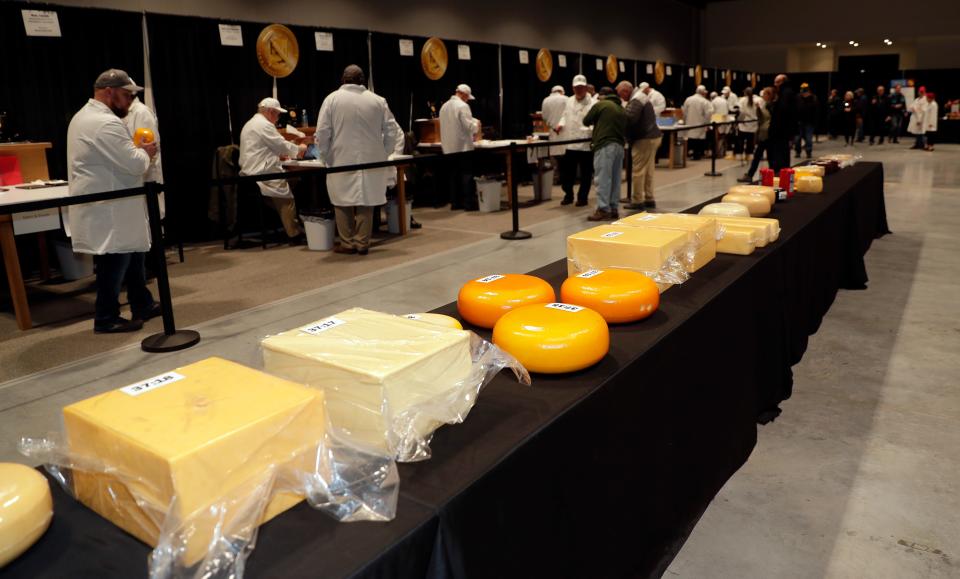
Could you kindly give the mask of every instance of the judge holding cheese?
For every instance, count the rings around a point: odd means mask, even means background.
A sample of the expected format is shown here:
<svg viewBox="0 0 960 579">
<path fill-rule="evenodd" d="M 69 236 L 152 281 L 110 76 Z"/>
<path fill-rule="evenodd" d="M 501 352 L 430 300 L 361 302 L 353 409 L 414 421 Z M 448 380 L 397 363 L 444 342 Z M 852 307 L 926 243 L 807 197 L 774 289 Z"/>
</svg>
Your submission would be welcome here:
<svg viewBox="0 0 960 579">
<path fill-rule="evenodd" d="M 402 153 L 404 141 L 402 133 L 385 99 L 368 90 L 364 74 L 360 66 L 350 65 L 344 70 L 341 87 L 326 97 L 319 112 L 315 136 L 319 157 L 328 167 L 385 161 L 391 153 Z M 339 253 L 367 255 L 369 249 L 374 207 L 385 204 L 388 180 L 394 167 L 327 174 L 327 188 L 335 211 L 340 243 L 333 251 Z"/>
</svg>

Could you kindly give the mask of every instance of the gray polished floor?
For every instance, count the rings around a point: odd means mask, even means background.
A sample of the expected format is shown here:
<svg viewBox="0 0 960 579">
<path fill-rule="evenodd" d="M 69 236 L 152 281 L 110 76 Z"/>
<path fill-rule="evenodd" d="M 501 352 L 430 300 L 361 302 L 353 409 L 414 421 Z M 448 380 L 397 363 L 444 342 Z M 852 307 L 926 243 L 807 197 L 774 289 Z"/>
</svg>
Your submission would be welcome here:
<svg viewBox="0 0 960 579">
<path fill-rule="evenodd" d="M 715 500 L 665 576 L 695 577 L 960 577 L 960 361 L 960 309 L 956 304 L 960 274 L 956 252 L 960 211 L 960 146 L 941 146 L 932 154 L 888 146 L 857 149 L 867 159 L 885 162 L 888 217 L 894 234 L 876 242 L 868 255 L 869 291 L 841 293 L 795 374 L 795 396 L 783 405 L 783 417 L 760 429 L 760 441 L 751 458 Z M 565 256 L 565 236 L 588 226 L 582 217 L 569 217 L 529 227 L 534 239 L 517 242 L 487 240 L 424 257 L 420 260 L 199 325 L 204 341 L 188 351 L 151 356 L 132 346 L 0 385 L 0 460 L 24 461 L 14 450 L 20 435 L 40 435 L 59 427 L 59 410 L 65 404 L 213 355 L 257 366 L 259 338 L 357 305 L 399 314 L 427 310 L 454 300 L 460 284 L 469 279 L 497 271 L 524 272 Z M 743 170 L 727 167 L 723 178 L 698 177 L 657 190 L 661 210 L 679 210 L 723 192 Z M 843 148 L 824 143 L 817 152 Z"/>
</svg>

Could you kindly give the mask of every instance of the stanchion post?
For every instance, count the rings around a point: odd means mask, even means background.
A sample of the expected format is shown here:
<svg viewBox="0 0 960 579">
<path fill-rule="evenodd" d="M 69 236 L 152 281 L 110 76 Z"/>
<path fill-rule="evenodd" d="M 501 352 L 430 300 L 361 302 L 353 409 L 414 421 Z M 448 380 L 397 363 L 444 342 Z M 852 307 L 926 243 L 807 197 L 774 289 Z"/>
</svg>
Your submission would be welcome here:
<svg viewBox="0 0 960 579">
<path fill-rule="evenodd" d="M 174 319 L 165 254 L 165 250 L 163 244 L 158 192 L 159 186 L 154 182 L 145 183 L 148 218 L 151 235 L 152 251 L 156 267 L 156 275 L 158 286 L 158 292 L 164 331 L 147 337 L 141 343 L 142 349 L 147 352 L 170 352 L 185 349 L 197 344 L 200 340 L 199 332 L 191 330 L 176 330 Z"/>
<path fill-rule="evenodd" d="M 519 207 L 517 189 L 512 173 L 512 161 L 516 148 L 515 143 L 511 143 L 509 147 L 507 161 L 507 170 L 506 175 L 510 198 L 510 202 L 512 214 L 512 230 L 500 234 L 501 238 L 511 240 L 529 239 L 533 236 L 530 232 L 519 230 Z"/>
<path fill-rule="evenodd" d="M 714 141 L 714 146 L 713 153 L 711 157 L 711 170 L 703 175 L 708 176 L 722 176 L 722 173 L 716 172 L 716 158 L 718 154 L 719 149 L 718 144 L 719 139 L 718 138 L 717 126 L 716 122 L 711 122 L 711 130 L 713 131 Z"/>
<path fill-rule="evenodd" d="M 628 142 L 626 149 L 626 192 L 628 203 L 633 203 L 632 192 L 632 142 Z M 619 196 L 619 191 L 615 193 Z"/>
</svg>

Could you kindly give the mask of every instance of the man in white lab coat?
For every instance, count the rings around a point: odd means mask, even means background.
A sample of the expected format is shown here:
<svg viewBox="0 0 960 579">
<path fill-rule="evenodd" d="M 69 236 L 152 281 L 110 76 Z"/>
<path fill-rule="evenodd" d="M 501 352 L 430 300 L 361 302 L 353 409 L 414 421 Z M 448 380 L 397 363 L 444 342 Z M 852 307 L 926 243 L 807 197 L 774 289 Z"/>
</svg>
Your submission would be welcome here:
<svg viewBox="0 0 960 579">
<path fill-rule="evenodd" d="M 915 136 L 915 143 L 910 149 L 926 149 L 925 134 L 924 114 L 927 108 L 926 89 L 922 85 L 918 90 L 918 95 L 908 108 L 910 115 L 907 131 Z"/>
<path fill-rule="evenodd" d="M 358 65 L 348 65 L 343 72 L 341 88 L 326 97 L 319 111 L 315 136 L 319 158 L 329 167 L 386 161 L 389 155 L 403 152 L 403 135 L 385 99 L 368 90 L 364 73 Z M 369 250 L 374 207 L 386 204 L 386 190 L 391 173 L 396 174 L 395 167 L 381 168 L 328 174 L 326 179 L 329 195 L 335 209 L 340 244 L 333 250 L 338 253 L 366 255 Z"/>
<path fill-rule="evenodd" d="M 554 129 L 559 123 L 563 116 L 567 101 L 564 88 L 558 84 L 551 88 L 551 93 L 542 101 L 541 112 L 544 121 L 549 131 L 549 136 L 550 140 L 559 140 L 560 138 Z M 549 155 L 552 157 L 558 157 L 564 154 L 564 146 L 557 146 L 549 148 Z"/>
<path fill-rule="evenodd" d="M 128 114 L 122 120 L 132 136 L 138 128 L 143 128 L 150 130 L 154 135 L 155 142 L 159 143 L 160 137 L 157 118 L 154 112 L 137 98 L 135 97 L 129 108 Z M 156 155 L 152 159 L 149 167 L 144 176 L 144 182 L 150 182 L 163 183 L 163 179 L 161 159 L 161 152 L 158 150 Z M 163 192 L 160 192 L 159 199 L 161 218 L 165 217 L 165 197 Z"/>
<path fill-rule="evenodd" d="M 481 122 L 473 116 L 468 102 L 475 100 L 470 86 L 461 83 L 456 89 L 455 94 L 442 105 L 439 114 L 442 152 L 446 154 L 470 151 L 474 150 L 474 141 L 480 137 Z M 447 163 L 449 189 L 451 201 L 451 210 L 464 209 L 468 211 L 476 211 L 479 207 L 473 175 L 472 157 L 468 155 L 455 158 Z"/>
<path fill-rule="evenodd" d="M 713 105 L 707 98 L 707 90 L 704 85 L 697 86 L 696 92 L 685 100 L 683 107 L 683 121 L 686 126 L 694 126 L 708 124 L 714 111 Z M 690 149 L 694 160 L 702 160 L 707 130 L 706 126 L 682 132 L 688 140 Z"/>
<path fill-rule="evenodd" d="M 138 197 L 71 206 L 68 218 L 74 252 L 93 254 L 96 267 L 97 291 L 94 325 L 95 333 L 131 332 L 142 328 L 143 321 L 160 314 L 159 307 L 146 286 L 144 263 L 145 253 L 150 247 L 150 235 L 144 198 Z M 72 117 L 67 134 L 67 167 L 70 196 L 135 188 L 143 185 L 143 177 L 157 151 L 157 143 L 135 145 L 129 132 L 121 119 L 126 115 L 136 92 L 142 91 L 123 70 L 110 69 L 100 75 L 94 85 L 94 97 Z M 128 320 L 120 316 L 119 295 L 124 282 L 133 317 Z"/>
<path fill-rule="evenodd" d="M 934 144 L 936 133 L 938 129 L 938 120 L 939 112 L 938 105 L 933 92 L 927 91 L 925 95 L 926 99 L 926 107 L 923 114 L 923 119 L 925 143 L 925 150 L 930 151 L 934 151 Z"/>
<path fill-rule="evenodd" d="M 267 97 L 261 100 L 258 106 L 258 111 L 242 128 L 240 138 L 240 149 L 239 162 L 241 175 L 252 175 L 278 173 L 283 171 L 281 160 L 292 157 L 302 158 L 306 150 L 306 145 L 302 144 L 298 145 L 288 141 L 280 134 L 275 126 L 281 114 L 287 112 L 276 99 Z M 303 230 L 299 224 L 294 197 L 286 180 L 281 179 L 256 182 L 262 195 L 268 198 L 280 217 L 285 231 L 292 246 L 303 242 Z"/>
<path fill-rule="evenodd" d="M 724 86 L 720 93 L 727 101 L 729 115 L 730 114 L 736 115 L 739 109 L 739 100 L 738 95 L 732 91 L 729 86 Z"/>
<path fill-rule="evenodd" d="M 637 90 L 634 91 L 632 98 L 638 98 L 639 94 L 645 94 L 652 106 L 656 117 L 659 117 L 666 107 L 666 100 L 663 94 L 653 88 L 646 82 L 641 82 L 638 86 Z"/>
<path fill-rule="evenodd" d="M 560 164 L 560 181 L 564 196 L 560 205 L 568 205 L 574 202 L 573 191 L 578 168 L 580 172 L 580 183 L 576 198 L 576 206 L 586 206 L 593 177 L 593 153 L 590 147 L 590 142 L 568 144 Z M 574 94 L 568 98 L 561 120 L 553 130 L 560 140 L 572 140 L 592 137 L 592 127 L 584 126 L 583 119 L 597 101 L 588 93 L 588 84 L 584 75 L 576 75 L 572 82 Z"/>
</svg>

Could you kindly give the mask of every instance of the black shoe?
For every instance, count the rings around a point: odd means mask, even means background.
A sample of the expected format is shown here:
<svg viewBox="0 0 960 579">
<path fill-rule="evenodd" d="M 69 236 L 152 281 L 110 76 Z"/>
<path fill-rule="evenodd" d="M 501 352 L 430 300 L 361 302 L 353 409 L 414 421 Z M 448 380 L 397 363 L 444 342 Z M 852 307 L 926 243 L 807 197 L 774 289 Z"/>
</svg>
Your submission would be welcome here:
<svg viewBox="0 0 960 579">
<path fill-rule="evenodd" d="M 647 208 L 655 208 L 656 204 L 655 200 L 646 200 L 648 201 L 644 201 L 644 206 Z"/>
<path fill-rule="evenodd" d="M 575 204 L 576 207 L 582 207 L 587 205 L 588 204 L 587 200 L 577 200 Z"/>
<path fill-rule="evenodd" d="M 806 155 L 806 157 L 808 160 L 812 158 L 812 154 L 811 152 L 807 152 Z"/>
<path fill-rule="evenodd" d="M 357 250 L 356 253 L 359 255 L 367 255 L 369 252 L 369 247 L 365 247 Z"/>
<path fill-rule="evenodd" d="M 736 182 L 745 183 L 752 183 L 753 181 L 752 177 L 748 176 L 749 175 L 745 175 L 743 176 L 738 178 Z"/>
<path fill-rule="evenodd" d="M 625 209 L 632 210 L 641 210 L 645 208 L 645 204 L 643 203 L 629 203 L 624 206 Z"/>
<path fill-rule="evenodd" d="M 614 211 L 610 213 L 611 219 L 615 220 L 619 219 L 619 213 L 616 211 Z"/>
<path fill-rule="evenodd" d="M 94 331 L 96 333 L 116 333 L 133 332 L 142 329 L 143 325 L 143 321 L 137 319 L 129 320 L 119 317 L 108 323 L 100 325 L 95 324 Z"/>
<path fill-rule="evenodd" d="M 334 253 L 349 255 L 357 253 L 356 249 L 352 247 L 345 247 L 342 245 L 336 245 L 333 250 Z"/>
<path fill-rule="evenodd" d="M 622 203 L 627 204 L 632 202 L 633 201 L 629 198 L 621 198 L 620 201 Z"/>
<path fill-rule="evenodd" d="M 154 302 L 146 311 L 138 313 L 133 313 L 132 318 L 135 320 L 146 321 L 161 315 L 162 311 L 160 303 Z"/>
<path fill-rule="evenodd" d="M 569 205 L 573 203 L 573 199 L 572 198 L 564 197 L 561 201 L 560 205 L 565 206 L 565 205 Z"/>
<path fill-rule="evenodd" d="M 420 229 L 422 228 L 422 224 L 416 221 L 411 217 L 410 224 L 410 228 L 413 229 Z"/>
</svg>

